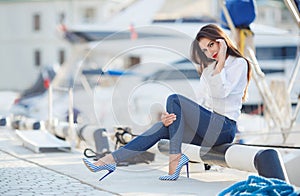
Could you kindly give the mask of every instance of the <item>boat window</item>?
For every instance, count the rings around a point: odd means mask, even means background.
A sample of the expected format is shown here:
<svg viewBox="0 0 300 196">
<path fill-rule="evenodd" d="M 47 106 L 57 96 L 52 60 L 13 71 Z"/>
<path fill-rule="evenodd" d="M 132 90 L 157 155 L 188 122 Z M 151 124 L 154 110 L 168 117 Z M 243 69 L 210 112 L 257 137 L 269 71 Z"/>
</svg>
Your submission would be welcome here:
<svg viewBox="0 0 300 196">
<path fill-rule="evenodd" d="M 295 59 L 296 57 L 297 47 L 295 46 L 285 46 L 281 47 L 257 47 L 256 50 L 256 56 L 258 60 L 282 60 Z"/>
<path fill-rule="evenodd" d="M 180 70 L 161 70 L 156 72 L 150 76 L 144 79 L 147 80 L 153 80 L 157 81 L 168 80 L 176 80 L 193 79 L 199 79 L 199 75 L 195 69 L 184 69 Z"/>
<path fill-rule="evenodd" d="M 65 61 L 65 50 L 63 49 L 59 49 L 58 54 L 58 61 L 60 64 L 61 66 Z"/>
<path fill-rule="evenodd" d="M 35 66 L 40 66 L 41 64 L 41 51 L 38 49 L 37 48 L 34 52 L 34 62 Z"/>
<path fill-rule="evenodd" d="M 175 23 L 176 21 L 176 19 L 156 19 L 151 22 L 155 23 Z"/>
<path fill-rule="evenodd" d="M 158 19 L 155 19 L 151 22 L 154 23 L 214 23 L 218 22 L 213 18 L 208 16 L 203 16 L 201 17 L 191 17 L 175 18 Z"/>
<path fill-rule="evenodd" d="M 36 31 L 40 31 L 41 29 L 41 18 L 40 14 L 34 14 L 33 17 L 33 30 Z"/>
</svg>

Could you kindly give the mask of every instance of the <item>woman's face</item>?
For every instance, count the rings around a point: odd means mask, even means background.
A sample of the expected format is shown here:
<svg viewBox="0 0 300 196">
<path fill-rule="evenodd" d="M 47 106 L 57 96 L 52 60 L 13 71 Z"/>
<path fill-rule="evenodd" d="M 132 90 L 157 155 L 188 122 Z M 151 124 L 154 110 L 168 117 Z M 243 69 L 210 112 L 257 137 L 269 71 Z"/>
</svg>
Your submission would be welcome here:
<svg viewBox="0 0 300 196">
<path fill-rule="evenodd" d="M 220 49 L 219 43 L 215 41 L 211 40 L 207 38 L 201 38 L 199 42 L 199 46 L 202 52 L 209 58 L 217 60 L 219 51 Z"/>
</svg>

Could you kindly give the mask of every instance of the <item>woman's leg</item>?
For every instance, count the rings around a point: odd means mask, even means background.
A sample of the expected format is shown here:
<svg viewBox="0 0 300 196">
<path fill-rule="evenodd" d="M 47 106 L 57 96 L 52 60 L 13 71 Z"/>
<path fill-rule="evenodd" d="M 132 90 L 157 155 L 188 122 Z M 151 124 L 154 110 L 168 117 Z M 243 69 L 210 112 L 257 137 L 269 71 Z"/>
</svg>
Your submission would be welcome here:
<svg viewBox="0 0 300 196">
<path fill-rule="evenodd" d="M 167 103 L 166 108 L 168 113 L 174 113 L 176 116 L 176 121 L 175 121 L 169 126 L 170 144 L 170 149 L 169 153 L 172 154 L 181 154 L 181 145 L 183 141 L 183 137 L 186 140 L 190 139 L 191 142 L 194 137 L 197 129 L 198 129 L 200 118 L 200 112 L 199 105 L 196 103 L 188 99 L 183 96 L 175 94 L 172 95 L 167 98 Z M 189 133 L 187 136 L 185 132 Z"/>
<path fill-rule="evenodd" d="M 231 142 L 234 136 L 236 127 L 231 125 L 234 123 L 227 123 L 227 119 L 223 116 L 213 113 L 200 106 L 196 103 L 180 95 L 172 95 L 168 97 L 167 104 L 167 111 L 170 113 L 175 113 L 177 116 L 176 120 L 168 127 L 163 126 L 162 121 L 155 124 L 149 129 L 141 135 L 136 137 L 136 138 L 123 147 L 104 157 L 94 164 L 101 165 L 104 163 L 109 163 L 120 162 L 143 152 L 151 147 L 161 139 L 170 139 L 170 166 L 169 173 L 172 174 L 175 170 L 181 155 L 181 146 L 182 142 L 208 146 L 219 145 L 227 142 Z"/>
<path fill-rule="evenodd" d="M 190 136 L 186 136 L 187 129 L 192 129 L 196 130 L 198 126 L 198 122 L 200 118 L 199 113 L 199 105 L 189 100 L 182 96 L 174 94 L 174 95 L 169 96 L 167 100 L 166 109 L 168 113 L 173 113 L 176 115 L 176 119 L 169 127 L 170 142 L 169 155 L 169 175 L 174 173 L 179 162 L 181 157 L 181 146 L 184 137 L 190 137 L 191 139 L 195 137 L 192 131 L 187 131 L 193 135 Z M 191 118 L 192 125 L 189 128 L 185 122 L 186 118 Z M 190 110 L 190 113 L 185 112 L 186 109 Z M 193 115 L 189 114 L 193 113 Z M 184 103 L 181 102 L 184 101 Z"/>
<path fill-rule="evenodd" d="M 172 142 L 172 146 L 170 152 L 170 169 L 169 173 L 174 173 L 171 171 L 175 171 L 177 165 L 180 158 L 183 133 L 184 129 L 185 131 L 193 133 L 192 136 L 185 136 L 185 138 L 191 138 L 190 141 L 194 138 L 194 133 L 198 126 L 199 115 L 195 115 L 199 109 L 199 105 L 187 99 L 182 96 L 177 95 L 173 95 L 168 97 L 167 104 L 167 111 L 170 113 L 175 113 L 177 116 L 177 120 L 173 122 L 173 124 L 166 128 L 161 122 L 156 123 L 149 129 L 142 134 L 138 136 L 134 139 L 124 146 L 100 159 L 94 164 L 97 165 L 109 164 L 111 163 L 120 162 L 129 158 L 137 155 L 145 151 L 151 147 L 161 139 L 170 139 Z M 190 123 L 187 124 L 192 124 L 195 126 L 185 127 L 185 123 L 181 119 L 181 106 L 189 110 L 194 113 L 189 118 Z M 185 103 L 177 103 L 179 102 L 178 96 Z M 188 131 L 188 129 L 194 129 L 194 131 Z"/>
<path fill-rule="evenodd" d="M 138 136 L 124 146 L 109 154 L 95 162 L 95 165 L 100 165 L 107 164 L 116 163 L 120 162 L 137 155 L 149 149 L 161 139 L 169 139 L 169 132 L 167 127 L 163 126 L 162 122 L 158 122 L 142 134 Z"/>
<path fill-rule="evenodd" d="M 168 113 L 172 113 L 176 114 L 176 120 L 169 126 L 170 144 L 170 168 L 169 173 L 175 170 L 181 155 L 181 146 L 182 142 L 205 146 L 209 146 L 218 145 L 232 141 L 235 133 L 236 127 L 235 122 L 223 116 L 209 111 L 204 108 L 196 103 L 190 100 L 183 96 L 174 94 L 168 97 L 167 104 L 167 109 Z"/>
<path fill-rule="evenodd" d="M 102 165 L 105 163 L 111 163 L 120 162 L 134 156 L 139 154 L 145 151 L 151 147 L 161 139 L 170 139 L 171 143 L 172 143 L 170 149 L 169 174 L 172 174 L 175 170 L 181 156 L 181 146 L 183 135 L 183 130 L 193 129 L 194 131 L 187 131 L 193 133 L 190 142 L 194 137 L 195 129 L 197 130 L 199 118 L 199 105 L 189 100 L 182 96 L 178 95 L 172 95 L 168 97 L 167 104 L 167 111 L 170 113 L 175 113 L 177 116 L 177 120 L 172 123 L 169 127 L 165 127 L 161 122 L 156 123 L 149 129 L 141 135 L 138 136 L 133 140 L 124 146 L 108 155 L 107 155 L 94 164 L 97 165 Z M 189 115 L 189 127 L 185 127 L 184 117 L 182 116 Z M 188 114 L 185 110 L 190 110 Z M 184 137 L 187 138 L 187 136 Z"/>
</svg>

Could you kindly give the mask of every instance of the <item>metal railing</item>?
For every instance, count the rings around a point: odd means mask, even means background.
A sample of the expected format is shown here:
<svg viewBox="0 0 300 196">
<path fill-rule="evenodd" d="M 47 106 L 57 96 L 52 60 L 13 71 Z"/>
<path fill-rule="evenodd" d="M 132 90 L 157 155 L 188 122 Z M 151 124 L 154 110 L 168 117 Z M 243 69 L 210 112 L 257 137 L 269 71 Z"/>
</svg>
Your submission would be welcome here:
<svg viewBox="0 0 300 196">
<path fill-rule="evenodd" d="M 67 88 L 61 87 L 53 87 L 53 85 L 51 84 L 49 85 L 48 94 L 48 119 L 47 128 L 49 132 L 55 135 L 61 135 L 57 133 L 56 132 L 57 126 L 58 126 L 53 116 L 53 91 L 55 90 L 59 91 L 68 92 L 68 134 L 68 138 L 67 138 L 70 142 L 73 148 L 74 146 L 75 148 L 76 137 L 74 121 L 73 100 L 73 88 L 71 87 Z"/>
<path fill-rule="evenodd" d="M 297 22 L 298 27 L 300 27 L 300 14 L 295 2 L 295 0 L 284 0 L 287 7 L 295 20 L 296 24 Z"/>
</svg>

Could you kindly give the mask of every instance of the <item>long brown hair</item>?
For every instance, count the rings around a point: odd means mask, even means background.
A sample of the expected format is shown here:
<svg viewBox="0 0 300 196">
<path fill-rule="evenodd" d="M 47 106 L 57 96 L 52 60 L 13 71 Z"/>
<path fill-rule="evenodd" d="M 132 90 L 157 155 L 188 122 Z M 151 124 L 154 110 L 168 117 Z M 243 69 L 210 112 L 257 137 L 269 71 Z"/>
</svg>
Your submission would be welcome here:
<svg viewBox="0 0 300 196">
<path fill-rule="evenodd" d="M 211 40 L 224 39 L 227 45 L 227 49 L 226 54 L 232 56 L 244 58 L 247 62 L 248 67 L 247 76 L 247 84 L 244 93 L 243 97 L 243 101 L 245 101 L 247 97 L 247 94 L 249 82 L 251 78 L 251 70 L 250 63 L 239 51 L 234 45 L 230 38 L 227 35 L 221 28 L 216 25 L 212 24 L 210 24 L 201 28 L 196 37 L 191 46 L 191 57 L 193 61 L 200 65 L 197 68 L 198 73 L 201 75 L 204 68 L 209 64 L 215 60 L 209 58 L 204 54 L 199 45 L 199 42 L 201 38 L 207 38 Z"/>
</svg>

